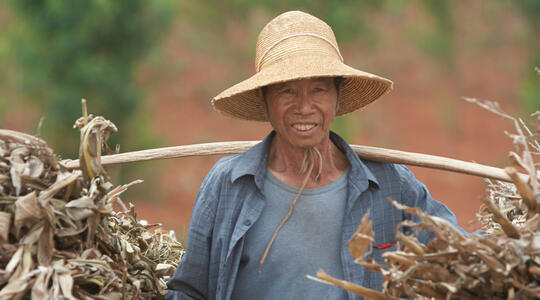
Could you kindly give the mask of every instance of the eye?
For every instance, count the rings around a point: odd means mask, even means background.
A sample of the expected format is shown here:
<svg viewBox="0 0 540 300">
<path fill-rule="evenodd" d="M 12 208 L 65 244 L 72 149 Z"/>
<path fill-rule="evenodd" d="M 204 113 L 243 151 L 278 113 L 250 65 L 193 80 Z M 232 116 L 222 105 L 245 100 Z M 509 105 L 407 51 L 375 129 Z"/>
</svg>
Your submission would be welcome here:
<svg viewBox="0 0 540 300">
<path fill-rule="evenodd" d="M 325 92 L 326 90 L 326 88 L 322 87 L 316 87 L 312 90 L 316 93 L 321 92 Z"/>
<path fill-rule="evenodd" d="M 282 90 L 281 93 L 284 94 L 294 94 L 294 90 L 291 88 L 286 88 Z"/>
</svg>

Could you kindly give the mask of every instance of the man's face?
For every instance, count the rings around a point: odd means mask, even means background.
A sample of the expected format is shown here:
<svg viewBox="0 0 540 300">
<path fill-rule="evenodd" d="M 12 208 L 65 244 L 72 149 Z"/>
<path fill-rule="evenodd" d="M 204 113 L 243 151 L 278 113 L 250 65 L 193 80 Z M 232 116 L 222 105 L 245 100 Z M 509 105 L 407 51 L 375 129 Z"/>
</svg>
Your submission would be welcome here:
<svg viewBox="0 0 540 300">
<path fill-rule="evenodd" d="M 338 94 L 334 82 L 334 78 L 324 77 L 319 78 L 311 78 L 275 84 L 267 87 L 265 95 L 268 117 L 272 126 L 283 140 L 296 147 L 303 148 L 311 148 L 320 144 L 324 139 L 328 137 L 330 128 L 336 114 Z"/>
</svg>

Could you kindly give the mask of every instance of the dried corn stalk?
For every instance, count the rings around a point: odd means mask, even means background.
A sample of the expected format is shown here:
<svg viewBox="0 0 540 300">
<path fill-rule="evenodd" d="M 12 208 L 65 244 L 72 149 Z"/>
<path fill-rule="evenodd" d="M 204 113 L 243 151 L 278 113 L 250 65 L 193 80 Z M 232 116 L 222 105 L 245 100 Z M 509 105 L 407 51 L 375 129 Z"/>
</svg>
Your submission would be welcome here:
<svg viewBox="0 0 540 300">
<path fill-rule="evenodd" d="M 317 275 L 316 280 L 341 287 L 369 299 L 391 299 L 406 295 L 419 299 L 540 299 L 540 188 L 538 183 L 540 164 L 536 162 L 540 154 L 540 125 L 535 132 L 528 129 L 522 120 L 512 118 L 501 111 L 496 103 L 488 102 L 482 103 L 469 99 L 494 112 L 513 121 L 516 127 L 517 134 L 511 136 L 518 151 L 511 153 L 512 167 L 506 168 L 506 172 L 514 180 L 514 184 L 489 181 L 488 196 L 483 199 L 484 208 L 479 220 L 489 234 L 470 234 L 466 237 L 456 228 L 445 220 L 425 214 L 420 209 L 408 207 L 392 201 L 397 208 L 419 217 L 421 221 L 417 223 L 406 221 L 399 225 L 421 230 L 427 230 L 435 232 L 435 238 L 426 246 L 419 243 L 414 236 L 406 236 L 397 229 L 398 250 L 383 253 L 387 265 L 380 265 L 373 260 L 365 260 L 363 252 L 370 247 L 365 244 L 374 237 L 369 228 L 371 224 L 366 214 L 358 229 L 349 242 L 349 248 L 356 261 L 371 271 L 382 274 L 384 279 L 382 291 L 370 290 L 352 283 L 330 277 L 321 270 Z M 516 168 L 522 169 L 530 175 L 530 182 L 523 182 L 516 174 Z M 540 118 L 540 111 L 533 115 Z"/>
<path fill-rule="evenodd" d="M 142 299 L 161 298 L 166 290 L 166 282 L 174 272 L 184 250 L 173 235 L 160 229 L 160 224 L 148 224 L 137 220 L 132 206 L 127 208 L 118 196 L 131 185 L 142 181 L 138 180 L 127 185 L 115 187 L 103 177 L 103 169 L 100 163 L 101 152 L 110 133 L 116 131 L 115 125 L 101 117 L 84 116 L 75 125 L 81 129 L 80 159 L 85 161 L 81 170 L 69 171 L 60 165 L 52 151 L 42 140 L 22 133 L 0 129 L 0 299 Z M 114 203 L 120 204 L 124 211 L 117 212 L 112 209 Z"/>
</svg>

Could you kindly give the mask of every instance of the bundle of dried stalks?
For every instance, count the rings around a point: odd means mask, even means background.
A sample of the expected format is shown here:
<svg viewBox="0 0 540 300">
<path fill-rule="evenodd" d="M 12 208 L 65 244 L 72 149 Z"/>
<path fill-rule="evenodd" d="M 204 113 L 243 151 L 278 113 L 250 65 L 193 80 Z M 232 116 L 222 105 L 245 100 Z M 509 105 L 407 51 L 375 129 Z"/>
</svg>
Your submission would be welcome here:
<svg viewBox="0 0 540 300">
<path fill-rule="evenodd" d="M 165 283 L 173 273 L 183 253 L 183 248 L 172 235 L 160 229 L 160 224 L 146 224 L 137 220 L 132 206 L 127 209 L 119 197 L 128 187 L 142 181 L 138 180 L 127 185 L 114 187 L 105 177 L 100 162 L 101 151 L 109 134 L 117 130 L 112 123 L 100 117 L 85 116 L 75 123 L 81 130 L 80 159 L 84 162 L 82 169 L 70 171 L 59 164 L 52 150 L 41 140 L 33 136 L 7 130 L 0 130 L 0 299 L 141 299 L 160 298 L 166 291 Z M 112 210 L 115 203 L 124 209 L 119 212 Z"/>
<path fill-rule="evenodd" d="M 383 253 L 387 265 L 380 265 L 375 260 L 366 258 L 364 253 L 369 249 L 373 234 L 368 214 L 364 217 L 355 234 L 349 241 L 350 252 L 357 262 L 369 270 L 382 274 L 384 279 L 382 291 L 370 290 L 352 283 L 332 278 L 320 270 L 316 280 L 341 287 L 369 299 L 396 299 L 404 295 L 421 299 L 540 299 L 540 196 L 539 177 L 540 164 L 536 162 L 540 155 L 540 125 L 535 132 L 528 129 L 522 120 L 513 118 L 502 112 L 496 103 L 488 102 L 481 103 L 472 99 L 468 99 L 514 122 L 518 134 L 510 134 L 518 150 L 510 155 L 513 166 L 505 169 L 515 183 L 489 182 L 489 193 L 483 200 L 484 212 L 479 218 L 488 234 L 470 234 L 466 236 L 445 220 L 427 215 L 419 209 L 404 206 L 391 200 L 395 207 L 408 213 L 418 216 L 421 221 L 417 223 L 406 221 L 399 225 L 396 236 L 399 250 Z M 421 244 L 415 236 L 402 234 L 399 228 L 405 226 L 418 230 L 428 230 L 435 233 L 435 238 L 427 245 Z M 530 182 L 524 182 L 517 175 L 516 167 L 530 174 Z M 534 115 L 540 120 L 540 111 Z"/>
</svg>

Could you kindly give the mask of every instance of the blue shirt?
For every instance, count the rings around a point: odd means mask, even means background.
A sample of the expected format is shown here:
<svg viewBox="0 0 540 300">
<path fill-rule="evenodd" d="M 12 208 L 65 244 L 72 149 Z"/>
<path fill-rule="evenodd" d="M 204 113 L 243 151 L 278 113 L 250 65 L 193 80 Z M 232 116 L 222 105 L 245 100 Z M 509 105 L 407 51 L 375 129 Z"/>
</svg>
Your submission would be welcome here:
<svg viewBox="0 0 540 300">
<path fill-rule="evenodd" d="M 245 235 L 242 256 L 232 296 L 236 300 L 270 300 L 281 299 L 340 300 L 347 299 L 346 291 L 336 287 L 320 283 L 305 277 L 309 274 L 315 276 L 318 269 L 322 268 L 326 273 L 337 278 L 343 278 L 340 250 L 342 222 L 346 204 L 348 171 L 344 173 L 335 181 L 322 187 L 309 189 L 305 189 L 296 204 L 290 217 L 280 230 L 259 273 L 260 260 L 277 226 L 287 214 L 299 189 L 278 180 L 271 172 L 267 172 L 263 194 L 267 200 L 264 210 L 260 217 Z"/>
<path fill-rule="evenodd" d="M 275 132 L 272 132 L 265 140 L 243 153 L 220 159 L 209 172 L 202 184 L 193 209 L 188 235 L 186 252 L 174 275 L 167 284 L 169 290 L 165 299 L 230 299 L 241 260 L 245 234 L 263 213 L 266 201 L 262 191 L 267 171 L 269 148 Z M 431 215 L 442 217 L 457 226 L 457 222 L 453 213 L 443 204 L 434 200 L 422 183 L 415 179 L 412 173 L 403 165 L 375 162 L 361 159 L 341 137 L 331 132 L 330 137 L 333 142 L 345 155 L 350 165 L 347 189 L 347 196 L 341 234 L 340 252 L 344 279 L 374 289 L 381 289 L 383 279 L 381 275 L 370 271 L 355 263 L 348 250 L 347 243 L 359 224 L 363 215 L 369 210 L 374 232 L 374 245 L 396 242 L 395 233 L 397 225 L 404 220 L 418 221 L 417 218 L 395 208 L 387 199 L 389 197 L 405 205 L 418 207 Z M 395 246 L 384 249 L 373 249 L 369 257 L 383 264 L 382 252 L 395 250 Z M 433 233 L 423 231 L 418 233 L 419 241 L 426 243 L 433 238 Z M 350 299 L 362 299 L 354 294 L 348 293 Z"/>
</svg>

